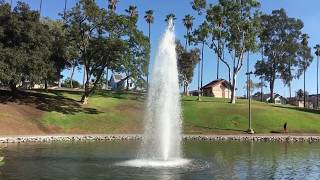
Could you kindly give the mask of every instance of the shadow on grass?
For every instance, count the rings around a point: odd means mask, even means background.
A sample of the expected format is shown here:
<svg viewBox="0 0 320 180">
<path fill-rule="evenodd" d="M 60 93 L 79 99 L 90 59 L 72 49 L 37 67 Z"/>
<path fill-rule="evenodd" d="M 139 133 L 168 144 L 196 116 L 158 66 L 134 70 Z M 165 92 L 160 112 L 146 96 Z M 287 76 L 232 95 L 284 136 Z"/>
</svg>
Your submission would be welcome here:
<svg viewBox="0 0 320 180">
<path fill-rule="evenodd" d="M 273 105 L 273 107 L 281 108 L 286 109 L 290 109 L 298 111 L 312 113 L 316 114 L 320 114 L 320 110 L 311 109 L 303 108 L 295 107 L 285 106 L 281 106 Z"/>
<path fill-rule="evenodd" d="M 238 129 L 224 128 L 216 128 L 204 126 L 198 125 L 194 125 L 196 126 L 192 126 L 194 127 L 206 129 L 211 130 L 219 130 L 230 131 L 245 132 L 246 132 L 246 131 Z"/>
<path fill-rule="evenodd" d="M 126 99 L 131 100 L 144 101 L 146 98 L 146 93 L 137 92 L 131 91 L 119 91 L 103 90 L 99 90 L 94 93 L 94 95 L 96 95 L 104 97 L 108 97 L 120 99 Z"/>
<path fill-rule="evenodd" d="M 34 106 L 38 109 L 45 111 L 50 112 L 54 111 L 66 114 L 74 114 L 80 112 L 86 113 L 89 114 L 95 114 L 102 113 L 97 110 L 98 109 L 92 108 L 88 108 L 84 107 L 78 102 L 72 99 L 67 98 L 59 94 L 59 92 L 54 93 L 54 94 L 58 94 L 57 96 L 53 95 L 44 94 L 36 92 L 31 92 L 21 91 L 17 92 L 17 93 L 13 99 L 11 95 L 10 91 L 0 90 L 0 103 L 4 103 L 5 104 L 9 102 L 15 103 L 23 105 L 27 105 Z"/>
</svg>

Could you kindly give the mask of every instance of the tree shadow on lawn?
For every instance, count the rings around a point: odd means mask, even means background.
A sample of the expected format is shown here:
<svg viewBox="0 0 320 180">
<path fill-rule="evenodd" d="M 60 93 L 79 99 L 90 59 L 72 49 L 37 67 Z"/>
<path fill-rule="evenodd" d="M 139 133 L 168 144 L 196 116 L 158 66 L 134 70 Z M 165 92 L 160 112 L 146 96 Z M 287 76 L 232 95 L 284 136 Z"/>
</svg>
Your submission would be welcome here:
<svg viewBox="0 0 320 180">
<path fill-rule="evenodd" d="M 108 97 L 120 99 L 126 99 L 131 100 L 144 101 L 146 98 L 147 94 L 145 93 L 130 91 L 119 91 L 103 90 L 99 90 L 94 93 L 94 95 L 96 95 L 104 97 Z"/>
<path fill-rule="evenodd" d="M 201 128 L 205 129 L 214 130 L 219 130 L 230 131 L 245 132 L 247 131 L 243 130 L 237 129 L 224 128 L 220 128 L 210 127 L 198 125 L 194 125 L 193 127 Z"/>
<path fill-rule="evenodd" d="M 61 95 L 51 95 L 34 92 L 18 91 L 14 98 L 12 97 L 10 91 L 0 90 L 0 103 L 6 104 L 9 102 L 18 104 L 23 105 L 28 105 L 33 106 L 38 109 L 44 111 L 50 112 L 54 111 L 59 112 L 65 114 L 74 114 L 80 112 L 86 113 L 89 114 L 95 114 L 102 113 L 97 110 L 98 109 L 92 108 L 88 108 L 84 107 L 78 102 L 72 99 L 64 97 Z"/>
<path fill-rule="evenodd" d="M 281 108 L 286 109 L 290 109 L 298 111 L 312 113 L 316 114 L 320 114 L 320 110 L 311 109 L 303 108 L 296 107 L 282 106 L 273 105 L 273 107 Z"/>
</svg>

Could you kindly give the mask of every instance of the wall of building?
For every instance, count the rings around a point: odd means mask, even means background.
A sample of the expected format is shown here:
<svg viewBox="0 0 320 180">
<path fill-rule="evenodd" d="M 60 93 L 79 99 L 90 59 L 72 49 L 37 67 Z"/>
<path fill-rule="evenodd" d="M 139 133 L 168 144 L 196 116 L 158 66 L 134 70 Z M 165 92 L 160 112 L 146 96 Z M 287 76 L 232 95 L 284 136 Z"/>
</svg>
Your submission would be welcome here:
<svg viewBox="0 0 320 180">
<path fill-rule="evenodd" d="M 206 89 L 204 89 L 204 95 L 207 96 L 211 96 L 219 98 L 231 98 L 231 90 L 230 90 L 226 88 L 220 83 L 220 84 L 214 86 L 214 87 Z"/>
</svg>

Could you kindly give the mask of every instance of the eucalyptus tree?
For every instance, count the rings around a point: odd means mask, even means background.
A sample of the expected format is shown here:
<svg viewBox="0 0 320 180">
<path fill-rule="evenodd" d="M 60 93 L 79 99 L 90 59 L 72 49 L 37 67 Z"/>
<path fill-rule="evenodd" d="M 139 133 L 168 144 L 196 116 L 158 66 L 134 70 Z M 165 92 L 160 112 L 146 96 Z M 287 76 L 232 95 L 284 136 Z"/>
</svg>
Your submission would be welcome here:
<svg viewBox="0 0 320 180">
<path fill-rule="evenodd" d="M 190 31 L 192 30 L 193 26 L 193 22 L 195 18 L 189 14 L 187 16 L 186 14 L 184 18 L 183 19 L 183 23 L 186 28 L 187 31 L 186 32 L 185 39 L 186 37 L 185 47 L 187 50 L 188 44 L 190 45 L 191 36 Z"/>
<path fill-rule="evenodd" d="M 146 21 L 148 24 L 148 37 L 150 46 L 151 48 L 151 24 L 155 23 L 154 22 L 154 14 L 153 16 L 154 11 L 153 10 L 149 10 L 145 12 L 145 16 L 144 17 Z M 146 81 L 147 85 L 147 89 L 148 89 L 149 81 L 149 67 L 150 59 L 147 65 L 147 83 Z"/>
<path fill-rule="evenodd" d="M 182 87 L 183 85 L 183 90 L 184 95 L 187 95 L 188 93 L 188 89 L 189 85 L 192 81 L 193 77 L 194 69 L 198 63 L 200 59 L 200 50 L 197 48 L 192 49 L 189 51 L 186 50 L 179 41 L 176 42 L 177 62 L 179 77 L 179 82 Z"/>
<path fill-rule="evenodd" d="M 258 48 L 256 40 L 259 33 L 260 27 L 259 18 L 260 12 L 259 10 L 260 4 L 257 0 L 245 1 L 223 0 L 219 0 L 218 4 L 206 7 L 206 3 L 203 0 L 193 1 L 193 8 L 200 12 L 205 12 L 209 30 L 209 33 L 211 41 L 207 42 L 208 46 L 217 54 L 219 60 L 226 65 L 231 86 L 231 104 L 236 102 L 237 77 L 243 65 L 245 53 L 249 51 L 252 52 L 256 52 Z M 230 53 L 230 58 L 224 55 L 225 50 Z"/>
<path fill-rule="evenodd" d="M 266 58 L 262 60 L 257 61 L 255 65 L 255 75 L 259 76 L 269 83 L 270 92 L 271 96 L 270 101 L 273 102 L 274 100 L 274 85 L 277 78 L 283 79 L 284 84 L 291 82 L 292 79 L 300 77 L 303 71 L 304 67 L 308 66 L 312 60 L 309 56 L 310 54 L 310 48 L 303 46 L 300 42 L 302 32 L 301 31 L 303 27 L 303 23 L 301 20 L 289 17 L 287 15 L 284 9 L 278 9 L 280 10 L 275 10 L 269 15 L 261 15 L 261 23 L 262 31 L 260 35 L 260 40 L 263 47 L 263 53 Z"/>
<path fill-rule="evenodd" d="M 315 51 L 315 55 L 317 56 L 317 61 L 316 66 L 317 66 L 316 75 L 317 77 L 316 76 L 317 82 L 317 103 L 316 101 L 317 105 L 317 110 L 319 107 L 319 63 L 320 49 L 320 45 L 318 44 L 314 47 Z"/>
</svg>

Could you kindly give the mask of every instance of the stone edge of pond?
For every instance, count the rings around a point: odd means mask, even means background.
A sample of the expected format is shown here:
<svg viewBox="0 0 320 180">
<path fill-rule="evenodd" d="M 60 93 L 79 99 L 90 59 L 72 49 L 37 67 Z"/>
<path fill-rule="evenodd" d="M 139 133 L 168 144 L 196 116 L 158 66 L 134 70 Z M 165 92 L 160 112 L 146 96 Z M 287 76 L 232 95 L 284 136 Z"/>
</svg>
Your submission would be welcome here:
<svg viewBox="0 0 320 180">
<path fill-rule="evenodd" d="M 66 142 L 89 141 L 128 141 L 141 140 L 143 135 L 130 135 L 122 134 L 120 135 L 46 135 L 24 136 L 10 136 L 6 137 L 4 136 L 0 136 L 0 143 L 23 143 L 44 142 Z M 311 143 L 316 142 L 320 142 L 320 135 L 183 135 L 184 140 L 199 141 L 254 141 L 277 142 L 309 142 Z"/>
</svg>

